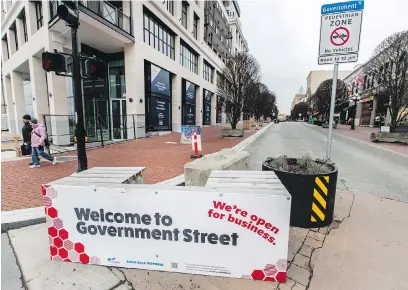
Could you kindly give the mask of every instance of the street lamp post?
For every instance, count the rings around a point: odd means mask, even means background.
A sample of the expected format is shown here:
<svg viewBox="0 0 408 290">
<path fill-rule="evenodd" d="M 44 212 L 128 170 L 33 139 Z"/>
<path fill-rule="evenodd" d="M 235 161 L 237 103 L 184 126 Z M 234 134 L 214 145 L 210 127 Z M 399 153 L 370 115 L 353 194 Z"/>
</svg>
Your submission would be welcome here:
<svg viewBox="0 0 408 290">
<path fill-rule="evenodd" d="M 350 99 L 354 101 L 354 111 L 352 119 L 352 121 L 351 125 L 350 130 L 355 130 L 355 118 L 357 111 L 357 100 L 358 100 L 357 96 L 355 96 L 352 98 Z"/>
</svg>

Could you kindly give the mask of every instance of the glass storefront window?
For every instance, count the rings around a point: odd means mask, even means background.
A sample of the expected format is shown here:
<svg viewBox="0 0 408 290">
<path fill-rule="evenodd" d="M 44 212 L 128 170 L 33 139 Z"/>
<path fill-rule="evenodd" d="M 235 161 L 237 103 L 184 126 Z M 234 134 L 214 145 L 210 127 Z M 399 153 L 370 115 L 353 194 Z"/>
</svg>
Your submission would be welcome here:
<svg viewBox="0 0 408 290">
<path fill-rule="evenodd" d="M 110 98 L 126 98 L 126 90 L 125 73 L 124 62 L 123 60 L 119 60 L 117 61 L 113 61 L 109 62 L 109 88 Z"/>
<path fill-rule="evenodd" d="M 31 87 L 31 82 L 29 78 L 27 78 L 27 79 L 23 81 L 23 86 L 25 105 L 25 114 L 28 114 L 33 117 L 34 116 L 33 103 Z"/>
</svg>

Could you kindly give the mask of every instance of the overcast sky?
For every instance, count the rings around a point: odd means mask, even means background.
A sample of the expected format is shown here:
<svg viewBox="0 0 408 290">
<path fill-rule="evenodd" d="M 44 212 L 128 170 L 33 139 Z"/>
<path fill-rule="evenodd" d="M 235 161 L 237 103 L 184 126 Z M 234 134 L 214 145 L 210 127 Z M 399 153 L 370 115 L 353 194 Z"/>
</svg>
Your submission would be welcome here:
<svg viewBox="0 0 408 290">
<path fill-rule="evenodd" d="M 306 88 L 306 78 L 310 70 L 332 70 L 332 65 L 317 65 L 320 25 L 320 9 L 323 4 L 342 2 L 346 1 L 315 0 L 239 0 L 243 33 L 248 42 L 250 52 L 256 57 L 262 68 L 263 81 L 270 89 L 276 93 L 278 105 L 280 112 L 289 113 L 292 99 L 302 85 Z M 372 54 L 375 47 L 386 37 L 395 32 L 408 29 L 408 0 L 366 0 L 363 17 L 362 32 L 360 46 L 359 63 L 366 61 Z M 339 70 L 352 70 L 356 63 L 339 65 Z"/>
</svg>

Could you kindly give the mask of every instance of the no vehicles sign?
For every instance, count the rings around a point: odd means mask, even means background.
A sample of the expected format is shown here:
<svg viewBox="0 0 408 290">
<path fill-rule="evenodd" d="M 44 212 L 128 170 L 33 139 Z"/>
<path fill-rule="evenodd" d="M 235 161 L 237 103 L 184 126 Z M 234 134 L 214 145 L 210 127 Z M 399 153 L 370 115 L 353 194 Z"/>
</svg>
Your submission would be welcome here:
<svg viewBox="0 0 408 290">
<path fill-rule="evenodd" d="M 319 55 L 318 64 L 326 64 L 356 62 L 358 59 L 359 45 L 363 11 L 364 7 L 364 1 L 351 1 L 347 2 L 323 5 L 321 9 L 321 27 L 320 34 Z"/>
</svg>

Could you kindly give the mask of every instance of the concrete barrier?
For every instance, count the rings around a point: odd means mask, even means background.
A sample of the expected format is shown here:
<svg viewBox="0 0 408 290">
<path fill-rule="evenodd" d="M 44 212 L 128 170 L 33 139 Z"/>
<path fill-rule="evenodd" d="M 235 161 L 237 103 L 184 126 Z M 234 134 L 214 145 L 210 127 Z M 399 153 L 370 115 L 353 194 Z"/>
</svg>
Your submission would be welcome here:
<svg viewBox="0 0 408 290">
<path fill-rule="evenodd" d="M 222 129 L 221 135 L 223 136 L 221 137 L 243 137 L 244 133 L 244 130 L 242 129 Z"/>
<path fill-rule="evenodd" d="M 382 132 L 378 133 L 371 133 L 370 138 L 371 142 L 377 142 L 396 143 L 408 144 L 408 132 L 396 133 L 391 133 Z"/>
<path fill-rule="evenodd" d="M 205 186 L 208 178 L 212 170 L 247 170 L 249 161 L 249 153 L 245 151 L 241 151 L 232 149 L 225 149 L 212 154 L 207 155 L 200 159 L 195 160 L 184 165 L 185 186 Z"/>
</svg>

